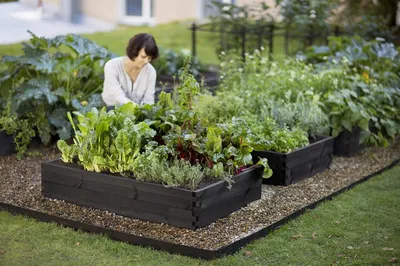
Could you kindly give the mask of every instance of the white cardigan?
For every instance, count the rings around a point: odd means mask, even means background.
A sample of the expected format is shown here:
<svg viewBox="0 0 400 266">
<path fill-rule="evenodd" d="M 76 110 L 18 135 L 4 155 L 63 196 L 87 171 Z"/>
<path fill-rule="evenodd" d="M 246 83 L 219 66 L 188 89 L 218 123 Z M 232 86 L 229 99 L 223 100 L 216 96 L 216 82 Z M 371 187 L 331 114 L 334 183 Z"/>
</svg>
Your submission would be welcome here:
<svg viewBox="0 0 400 266">
<path fill-rule="evenodd" d="M 134 83 L 126 72 L 124 68 L 124 56 L 109 60 L 104 67 L 104 85 L 102 94 L 102 98 L 107 106 L 121 105 L 129 102 L 133 102 L 137 104 L 154 104 L 154 96 L 156 80 L 156 71 L 153 66 L 149 63 L 144 66 L 139 73 Z"/>
</svg>

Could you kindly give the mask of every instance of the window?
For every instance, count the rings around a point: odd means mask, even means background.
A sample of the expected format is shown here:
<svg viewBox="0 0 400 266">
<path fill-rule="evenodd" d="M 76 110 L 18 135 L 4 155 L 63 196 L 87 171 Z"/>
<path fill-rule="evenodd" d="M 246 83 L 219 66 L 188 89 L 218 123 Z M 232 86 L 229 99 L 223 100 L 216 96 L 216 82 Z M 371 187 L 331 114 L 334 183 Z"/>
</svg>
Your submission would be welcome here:
<svg viewBox="0 0 400 266">
<path fill-rule="evenodd" d="M 143 16 L 143 1 L 141 0 L 126 0 L 126 15 L 129 16 Z"/>
<path fill-rule="evenodd" d="M 120 22 L 124 24 L 134 25 L 149 24 L 154 24 L 153 18 L 154 16 L 154 0 L 119 0 L 120 6 Z"/>
</svg>

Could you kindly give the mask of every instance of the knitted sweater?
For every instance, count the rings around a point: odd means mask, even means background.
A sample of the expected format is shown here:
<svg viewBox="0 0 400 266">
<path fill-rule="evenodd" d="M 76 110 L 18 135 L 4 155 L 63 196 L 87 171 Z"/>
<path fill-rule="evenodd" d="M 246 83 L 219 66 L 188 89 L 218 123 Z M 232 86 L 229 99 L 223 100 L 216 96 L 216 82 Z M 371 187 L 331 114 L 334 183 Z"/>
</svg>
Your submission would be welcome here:
<svg viewBox="0 0 400 266">
<path fill-rule="evenodd" d="M 147 64 L 142 68 L 134 83 L 126 72 L 124 68 L 124 56 L 112 59 L 107 62 L 104 67 L 104 72 L 105 76 L 102 97 L 107 106 L 121 105 L 129 102 L 133 102 L 137 104 L 154 104 L 154 97 L 156 78 L 156 71 L 151 64 Z"/>
</svg>

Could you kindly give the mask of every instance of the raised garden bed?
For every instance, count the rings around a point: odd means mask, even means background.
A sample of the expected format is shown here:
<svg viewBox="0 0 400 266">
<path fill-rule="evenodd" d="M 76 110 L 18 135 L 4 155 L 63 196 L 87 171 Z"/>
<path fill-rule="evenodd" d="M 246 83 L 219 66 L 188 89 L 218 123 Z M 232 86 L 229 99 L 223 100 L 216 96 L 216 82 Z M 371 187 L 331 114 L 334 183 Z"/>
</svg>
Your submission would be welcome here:
<svg viewBox="0 0 400 266">
<path fill-rule="evenodd" d="M 1 131 L 0 132 L 0 156 L 4 156 L 9 155 L 15 152 L 16 151 L 15 149 L 16 147 L 13 138 L 13 136 L 7 135 L 5 131 L 3 130 Z"/>
<path fill-rule="evenodd" d="M 264 184 L 279 185 L 283 185 L 287 186 L 298 182 L 304 179 L 312 176 L 327 169 L 332 161 L 333 147 L 333 138 L 328 136 L 317 136 L 315 140 L 310 140 L 310 145 L 296 150 L 289 153 L 281 153 L 270 151 L 255 151 L 251 154 L 256 158 L 267 158 L 269 166 L 273 171 L 272 177 L 263 180 Z"/>
<path fill-rule="evenodd" d="M 365 145 L 360 143 L 360 137 L 361 129 L 358 127 L 354 127 L 352 131 L 351 132 L 347 130 L 342 131 L 334 140 L 334 155 L 339 156 L 350 157 L 354 156 L 358 153 L 363 149 L 365 148 Z"/>
<path fill-rule="evenodd" d="M 231 189 L 228 189 L 228 183 L 224 181 L 219 181 L 194 191 L 179 188 L 167 187 L 159 184 L 144 182 L 109 174 L 86 171 L 71 164 L 66 164 L 57 160 L 42 164 L 42 192 L 45 197 L 59 199 L 80 205 L 110 211 L 125 216 L 192 229 L 203 227 L 221 218 L 226 216 L 251 202 L 261 198 L 261 191 L 263 166 L 254 166 L 243 172 L 233 177 L 234 183 Z"/>
</svg>

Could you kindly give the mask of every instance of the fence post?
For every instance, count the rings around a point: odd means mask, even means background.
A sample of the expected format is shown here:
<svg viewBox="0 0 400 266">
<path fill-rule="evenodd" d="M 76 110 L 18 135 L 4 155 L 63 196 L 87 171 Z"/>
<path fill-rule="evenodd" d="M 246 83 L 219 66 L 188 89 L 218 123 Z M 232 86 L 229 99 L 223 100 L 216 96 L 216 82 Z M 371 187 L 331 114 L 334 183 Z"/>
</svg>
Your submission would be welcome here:
<svg viewBox="0 0 400 266">
<path fill-rule="evenodd" d="M 285 26 L 284 37 L 284 47 L 285 55 L 288 55 L 289 53 L 289 46 L 288 48 L 289 40 L 289 31 L 287 26 Z"/>
<path fill-rule="evenodd" d="M 308 44 L 309 46 L 313 45 L 314 39 L 314 23 L 311 23 L 310 25 L 308 39 Z"/>
<path fill-rule="evenodd" d="M 262 43 L 264 32 L 264 26 L 260 25 L 258 27 L 259 31 L 258 38 L 258 50 L 261 51 Z"/>
<path fill-rule="evenodd" d="M 247 27 L 243 26 L 241 28 L 242 45 L 241 43 L 242 49 L 242 56 L 243 60 L 245 60 L 246 46 L 245 48 L 246 44 L 246 28 Z"/>
<path fill-rule="evenodd" d="M 273 47 L 274 31 L 274 25 L 272 22 L 269 26 L 269 53 L 271 57 L 273 53 Z"/>
<path fill-rule="evenodd" d="M 334 29 L 334 34 L 335 36 L 339 36 L 340 34 L 340 30 L 339 26 L 336 25 Z"/>
<path fill-rule="evenodd" d="M 195 58 L 196 56 L 196 31 L 197 27 L 195 22 L 193 22 L 191 27 L 192 33 L 192 58 Z"/>
</svg>

